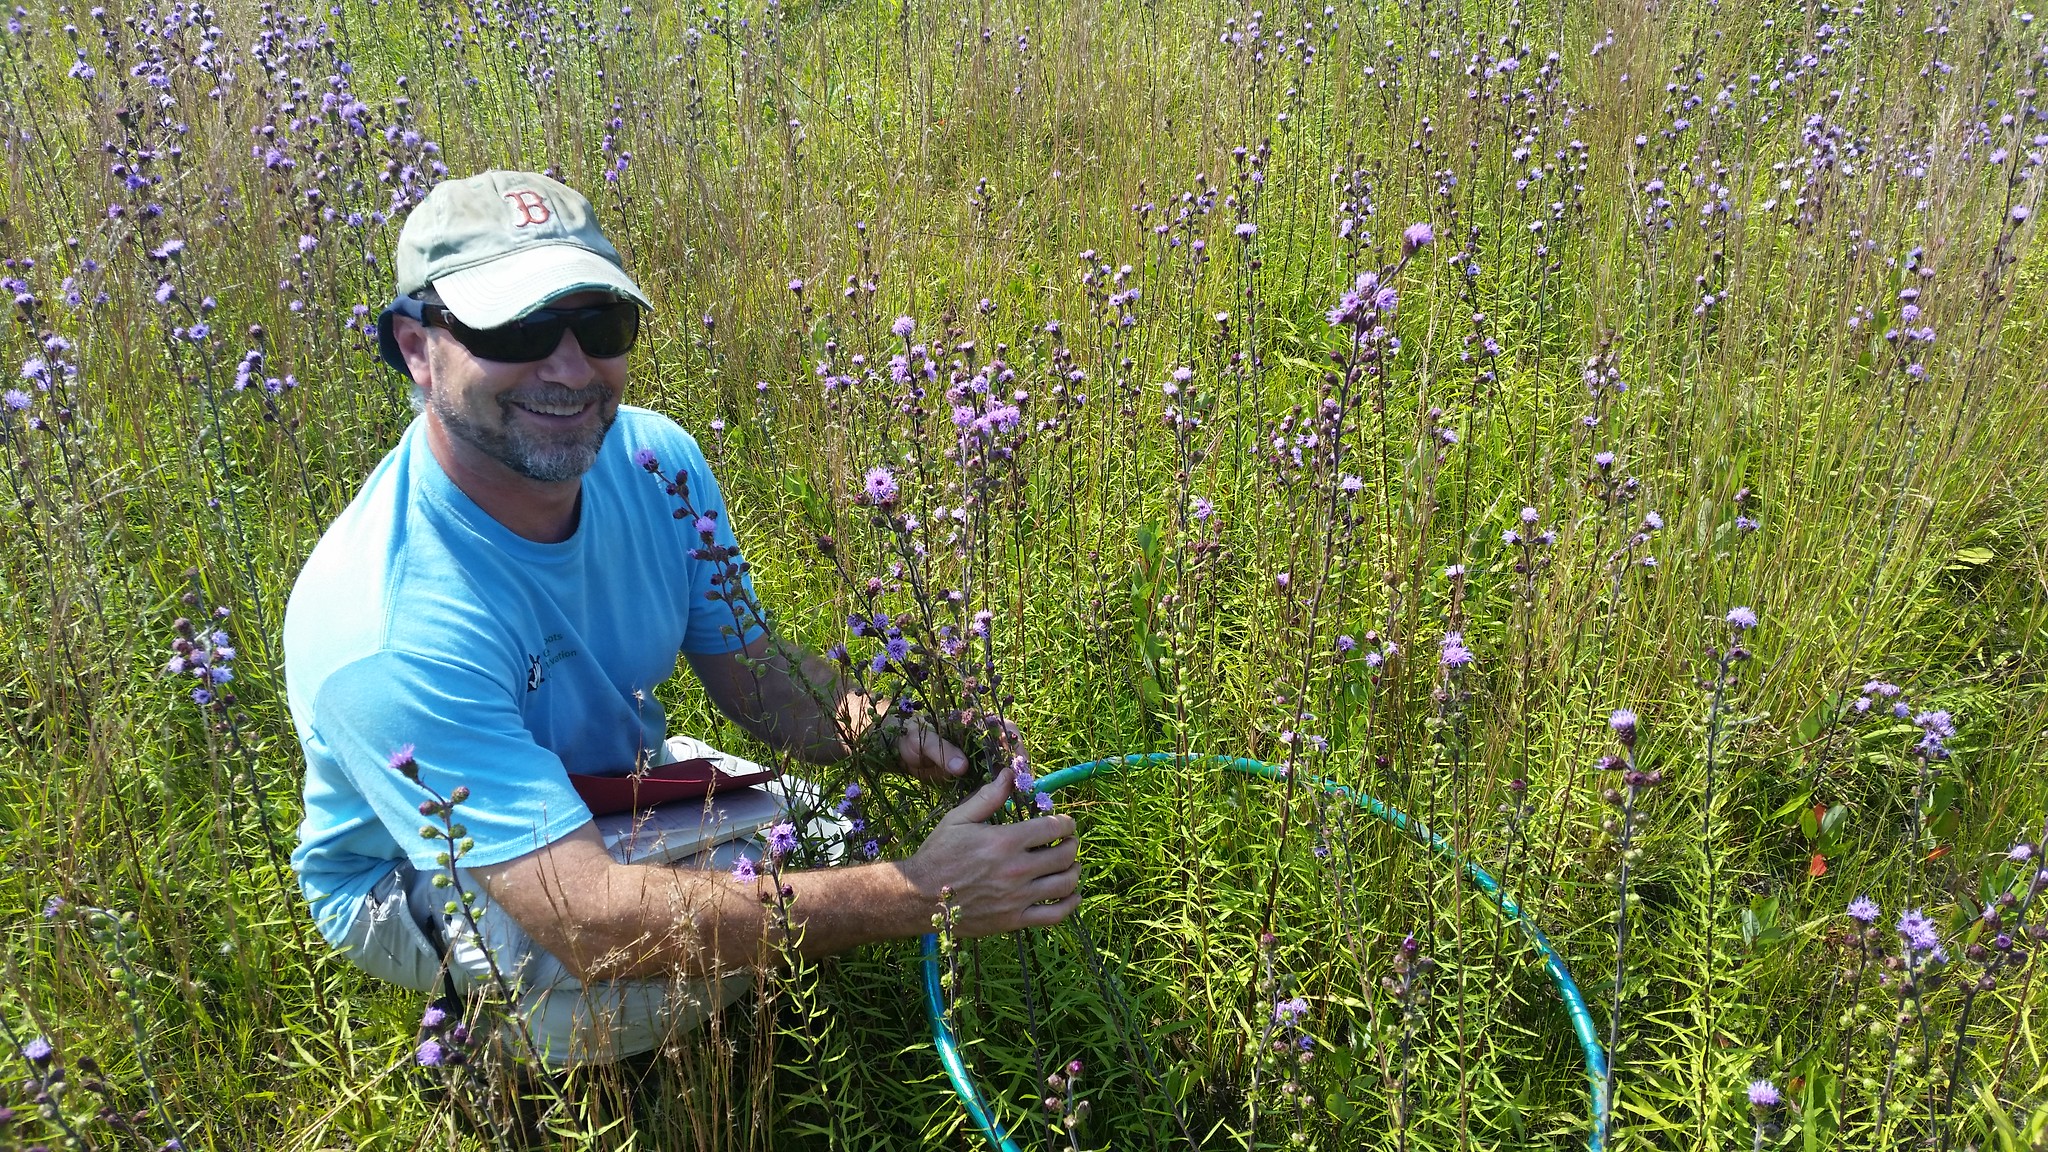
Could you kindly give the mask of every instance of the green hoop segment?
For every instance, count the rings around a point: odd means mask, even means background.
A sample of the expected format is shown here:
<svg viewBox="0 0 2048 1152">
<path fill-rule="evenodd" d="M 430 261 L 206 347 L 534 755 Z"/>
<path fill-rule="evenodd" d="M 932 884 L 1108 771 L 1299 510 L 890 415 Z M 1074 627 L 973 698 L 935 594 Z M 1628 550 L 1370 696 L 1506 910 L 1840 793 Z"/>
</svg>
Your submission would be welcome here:
<svg viewBox="0 0 2048 1152">
<path fill-rule="evenodd" d="M 1588 1152 L 1602 1152 L 1609 1107 L 1605 1092 L 1607 1057 L 1599 1041 L 1585 1000 L 1564 962 L 1541 930 L 1485 869 L 1459 855 L 1450 844 L 1404 812 L 1329 779 L 1315 782 L 1329 795 L 1351 800 L 1359 809 L 1405 833 L 1455 865 L 1537 949 L 1565 1007 L 1586 1060 L 1591 1118 Z M 927 1010 L 939 1059 L 962 1106 L 985 1139 L 1001 1152 L 1022 1152 L 990 1112 L 962 1060 L 954 1034 L 946 1022 L 936 934 L 926 934 L 922 942 Z M 1070 766 L 1037 779 L 1036 790 L 1048 793 L 1124 768 L 1181 762 L 1210 765 L 1244 775 L 1284 781 L 1285 773 L 1277 766 L 1247 758 L 1159 752 L 1131 754 Z"/>
</svg>

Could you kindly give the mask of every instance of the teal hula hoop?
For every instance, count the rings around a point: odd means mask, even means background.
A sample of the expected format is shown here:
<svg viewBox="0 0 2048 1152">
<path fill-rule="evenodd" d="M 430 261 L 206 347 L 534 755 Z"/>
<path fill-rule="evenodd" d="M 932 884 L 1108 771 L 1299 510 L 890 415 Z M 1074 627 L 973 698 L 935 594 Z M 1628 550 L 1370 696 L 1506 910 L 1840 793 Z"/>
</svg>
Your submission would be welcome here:
<svg viewBox="0 0 2048 1152">
<path fill-rule="evenodd" d="M 1400 830 L 1455 865 L 1523 934 L 1543 958 L 1544 965 L 1565 1007 L 1586 1062 L 1591 1120 L 1588 1152 L 1603 1152 L 1610 1104 L 1606 1096 L 1607 1055 L 1600 1044 L 1583 994 L 1545 934 L 1485 869 L 1461 856 L 1449 843 L 1404 812 L 1329 779 L 1316 782 L 1327 794 L 1352 801 L 1360 810 Z M 1022 1152 L 995 1119 L 961 1058 L 957 1040 L 946 1020 L 936 934 L 926 934 L 922 942 L 927 1010 L 939 1059 L 964 1110 L 986 1140 L 1000 1152 Z M 1287 778 L 1280 767 L 1247 758 L 1167 753 L 1139 753 L 1081 763 L 1038 778 L 1035 789 L 1048 793 L 1124 768 L 1172 763 L 1209 764 L 1228 771 L 1279 781 Z"/>
</svg>

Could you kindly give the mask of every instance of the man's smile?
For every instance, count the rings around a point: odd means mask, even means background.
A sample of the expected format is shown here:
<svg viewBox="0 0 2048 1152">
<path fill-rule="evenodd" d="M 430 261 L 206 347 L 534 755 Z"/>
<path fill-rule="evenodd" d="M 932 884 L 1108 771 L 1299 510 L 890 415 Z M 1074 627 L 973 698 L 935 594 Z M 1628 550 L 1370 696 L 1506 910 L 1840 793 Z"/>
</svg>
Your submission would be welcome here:
<svg viewBox="0 0 2048 1152">
<path fill-rule="evenodd" d="M 560 427 L 575 423 L 591 412 L 602 407 L 603 397 L 598 394 L 579 397 L 571 396 L 509 398 L 504 402 L 506 407 L 519 410 L 543 426 Z"/>
</svg>

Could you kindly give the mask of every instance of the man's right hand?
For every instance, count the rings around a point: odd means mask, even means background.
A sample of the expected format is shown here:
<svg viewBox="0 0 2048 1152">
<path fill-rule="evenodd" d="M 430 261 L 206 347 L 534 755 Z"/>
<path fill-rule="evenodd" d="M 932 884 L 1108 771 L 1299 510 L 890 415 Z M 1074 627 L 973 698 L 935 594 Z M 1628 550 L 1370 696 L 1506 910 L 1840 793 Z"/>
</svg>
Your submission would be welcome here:
<svg viewBox="0 0 2048 1152">
<path fill-rule="evenodd" d="M 1073 818 L 1063 815 L 1040 816 L 1020 823 L 993 825 L 988 823 L 1013 792 L 1014 774 L 1004 771 L 942 818 L 903 869 L 936 906 L 941 887 L 950 887 L 949 904 L 958 908 L 954 930 L 964 937 L 978 937 L 1061 922 L 1079 905 L 1078 843 Z"/>
</svg>

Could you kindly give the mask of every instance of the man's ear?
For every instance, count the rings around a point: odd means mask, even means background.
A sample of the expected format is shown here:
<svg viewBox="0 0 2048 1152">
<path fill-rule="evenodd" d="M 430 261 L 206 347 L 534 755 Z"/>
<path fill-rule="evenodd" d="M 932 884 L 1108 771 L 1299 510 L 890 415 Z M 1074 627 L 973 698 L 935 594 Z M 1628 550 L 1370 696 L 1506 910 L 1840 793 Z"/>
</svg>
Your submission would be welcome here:
<svg viewBox="0 0 2048 1152">
<path fill-rule="evenodd" d="M 430 363 L 430 338 L 426 326 L 408 316 L 396 315 L 391 318 L 393 338 L 416 386 L 423 391 L 431 390 L 432 378 Z"/>
</svg>

